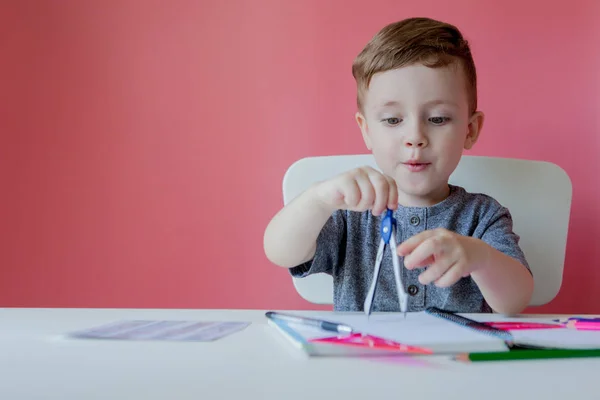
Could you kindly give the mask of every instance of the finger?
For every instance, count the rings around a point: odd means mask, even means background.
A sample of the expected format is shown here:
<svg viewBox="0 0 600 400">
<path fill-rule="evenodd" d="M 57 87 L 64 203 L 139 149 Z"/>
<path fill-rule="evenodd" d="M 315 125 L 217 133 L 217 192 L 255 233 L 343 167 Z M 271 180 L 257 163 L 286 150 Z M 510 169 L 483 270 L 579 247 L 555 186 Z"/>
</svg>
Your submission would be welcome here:
<svg viewBox="0 0 600 400">
<path fill-rule="evenodd" d="M 420 268 L 423 268 L 428 266 L 434 263 L 435 261 L 435 257 L 436 256 L 432 255 L 430 257 L 426 259 L 421 261 L 418 266 L 414 266 L 410 269 Z"/>
<path fill-rule="evenodd" d="M 352 178 L 342 181 L 342 182 L 338 191 L 341 195 L 344 205 L 348 208 L 353 208 L 357 206 L 360 201 L 361 197 L 361 191 L 358 184 L 355 179 Z"/>
<path fill-rule="evenodd" d="M 395 181 L 393 178 L 386 175 L 385 177 L 388 182 L 389 186 L 388 191 L 388 202 L 387 207 L 391 209 L 392 210 L 396 210 L 398 207 L 398 189 Z"/>
<path fill-rule="evenodd" d="M 426 271 L 419 275 L 419 282 L 424 285 L 428 285 L 432 282 L 438 281 L 448 270 L 452 268 L 455 263 L 453 259 L 447 258 L 441 258 L 440 260 L 436 259 L 426 270 Z"/>
<path fill-rule="evenodd" d="M 334 193 L 329 196 L 328 196 L 331 200 L 331 204 L 337 208 L 338 208 L 344 205 L 345 203 L 344 193 L 340 190 L 337 190 L 337 189 L 332 192 Z"/>
<path fill-rule="evenodd" d="M 357 211 L 362 211 L 366 210 L 371 209 L 376 197 L 375 191 L 367 173 L 361 172 L 355 176 L 355 180 L 359 188 L 360 194 L 360 201 L 355 206 Z"/>
<path fill-rule="evenodd" d="M 432 263 L 430 262 L 426 264 L 425 261 L 429 261 L 432 259 L 436 260 L 435 256 L 439 251 L 439 243 L 433 238 L 428 238 L 417 246 L 413 251 L 404 258 L 404 264 L 407 269 L 411 270 L 415 268 L 423 267 Z"/>
<path fill-rule="evenodd" d="M 443 288 L 451 286 L 464 277 L 465 273 L 465 268 L 463 267 L 464 263 L 457 262 L 449 267 L 438 279 L 434 281 L 435 286 Z"/>
<path fill-rule="evenodd" d="M 397 254 L 401 256 L 406 256 L 412 253 L 421 243 L 435 235 L 435 231 L 431 230 L 427 230 L 413 236 L 402 243 L 397 247 Z"/>
<path fill-rule="evenodd" d="M 389 188 L 389 184 L 387 180 L 383 175 L 377 172 L 369 174 L 370 180 L 374 188 L 375 194 L 375 198 L 372 211 L 373 215 L 380 215 L 386 210 L 387 206 Z"/>
</svg>

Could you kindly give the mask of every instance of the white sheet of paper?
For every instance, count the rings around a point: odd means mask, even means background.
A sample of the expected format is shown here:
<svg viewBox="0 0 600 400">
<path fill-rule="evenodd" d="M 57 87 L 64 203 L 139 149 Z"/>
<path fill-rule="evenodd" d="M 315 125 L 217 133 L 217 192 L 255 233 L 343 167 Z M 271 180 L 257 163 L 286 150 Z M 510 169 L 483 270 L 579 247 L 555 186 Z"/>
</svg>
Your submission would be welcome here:
<svg viewBox="0 0 600 400">
<path fill-rule="evenodd" d="M 310 314 L 310 318 L 318 318 L 334 322 L 345 323 L 361 333 L 368 334 L 392 340 L 404 344 L 425 347 L 435 352 L 480 351 L 508 351 L 506 344 L 500 339 L 459 325 L 428 314 L 424 312 L 417 313 L 408 313 L 405 319 L 402 313 L 389 313 L 373 314 L 368 318 L 365 314 L 347 313 L 322 313 Z M 303 330 L 308 334 L 310 330 Z M 296 315 L 309 315 L 300 313 Z M 320 336 L 324 336 L 321 332 Z"/>
<path fill-rule="evenodd" d="M 243 329 L 251 323 L 247 322 L 225 321 L 181 321 L 159 320 L 124 320 L 71 333 L 70 336 L 78 338 L 99 339 L 142 340 L 161 340 L 184 341 L 212 341 L 231 334 Z"/>
</svg>

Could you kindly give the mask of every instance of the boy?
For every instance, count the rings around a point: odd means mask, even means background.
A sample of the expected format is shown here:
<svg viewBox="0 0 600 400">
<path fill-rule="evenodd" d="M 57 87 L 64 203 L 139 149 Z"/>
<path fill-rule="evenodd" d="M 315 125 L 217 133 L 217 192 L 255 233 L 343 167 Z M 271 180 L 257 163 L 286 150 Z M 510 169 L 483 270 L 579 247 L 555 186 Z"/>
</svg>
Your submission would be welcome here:
<svg viewBox="0 0 600 400">
<path fill-rule="evenodd" d="M 408 294 L 408 311 L 419 311 L 431 306 L 458 312 L 497 312 L 505 314 L 519 313 L 528 305 L 533 291 L 533 279 L 526 260 L 518 244 L 519 238 L 512 230 L 512 220 L 509 211 L 488 195 L 467 193 L 463 188 L 448 184 L 449 177 L 456 167 L 464 149 L 471 149 L 481 132 L 484 116 L 477 108 L 476 72 L 469 46 L 455 26 L 426 18 L 412 18 L 385 26 L 366 46 L 355 60 L 352 69 L 358 90 L 356 119 L 367 148 L 371 151 L 382 172 L 366 167 L 353 170 L 314 185 L 283 208 L 272 220 L 265 231 L 264 244 L 266 255 L 272 263 L 290 269 L 292 276 L 301 277 L 315 273 L 330 273 L 334 280 L 334 310 L 339 311 L 361 311 L 373 274 L 373 267 L 380 238 L 381 216 L 389 207 L 398 221 L 397 239 L 404 284 Z M 379 285 L 373 303 L 373 311 L 399 311 L 390 255 L 387 251 L 382 262 Z"/>
</svg>

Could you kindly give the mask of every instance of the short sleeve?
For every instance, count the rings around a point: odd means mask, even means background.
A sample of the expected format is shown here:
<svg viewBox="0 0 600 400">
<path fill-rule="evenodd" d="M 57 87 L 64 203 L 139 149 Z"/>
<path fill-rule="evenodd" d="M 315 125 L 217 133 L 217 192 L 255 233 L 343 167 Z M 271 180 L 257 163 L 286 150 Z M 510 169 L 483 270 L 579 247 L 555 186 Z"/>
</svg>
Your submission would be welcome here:
<svg viewBox="0 0 600 400">
<path fill-rule="evenodd" d="M 346 218 L 345 211 L 341 210 L 336 210 L 327 221 L 319 234 L 317 238 L 317 243 L 314 257 L 310 260 L 297 266 L 290 268 L 291 275 L 298 278 L 305 277 L 311 274 L 320 273 L 325 273 L 331 275 L 335 267 L 341 265 L 345 254 Z"/>
<path fill-rule="evenodd" d="M 513 231 L 513 222 L 512 217 L 508 209 L 504 207 L 500 207 L 491 217 L 481 238 L 485 242 L 499 251 L 515 259 L 523 264 L 531 274 L 530 268 L 523 252 L 519 244 L 520 237 Z"/>
</svg>

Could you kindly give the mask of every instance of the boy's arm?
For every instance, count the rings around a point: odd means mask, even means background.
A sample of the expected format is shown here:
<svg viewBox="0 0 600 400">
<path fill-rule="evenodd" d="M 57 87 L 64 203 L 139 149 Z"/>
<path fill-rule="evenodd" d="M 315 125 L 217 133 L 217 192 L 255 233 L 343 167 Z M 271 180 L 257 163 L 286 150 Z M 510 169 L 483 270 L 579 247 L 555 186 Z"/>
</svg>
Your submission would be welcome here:
<svg viewBox="0 0 600 400">
<path fill-rule="evenodd" d="M 427 267 L 425 271 L 419 275 L 419 281 L 423 284 L 435 283 L 436 286 L 445 287 L 452 285 L 462 278 L 470 276 L 477 285 L 486 301 L 494 311 L 509 315 L 521 312 L 529 303 L 533 290 L 533 278 L 524 255 L 518 244 L 520 238 L 512 229 L 512 221 L 509 211 L 501 206 L 487 221 L 480 224 L 482 232 L 477 232 L 472 236 L 466 236 L 444 229 L 435 229 L 422 232 L 406 240 L 398 246 L 398 255 L 405 256 L 404 263 L 409 270 L 417 268 Z"/>
<path fill-rule="evenodd" d="M 533 291 L 533 278 L 530 272 L 523 263 L 512 257 L 496 249 L 485 242 L 481 242 L 480 246 L 485 254 L 482 259 L 485 260 L 479 268 L 470 275 L 480 289 L 486 301 L 494 311 L 508 315 L 513 315 L 521 312 L 529 305 Z"/>
<path fill-rule="evenodd" d="M 479 268 L 472 272 L 471 276 L 480 289 L 484 297 L 492 309 L 500 313 L 510 315 L 522 312 L 530 302 L 534 286 L 533 277 L 524 255 L 519 245 L 519 236 L 513 232 L 513 225 L 511 215 L 506 208 L 501 207 L 492 218 L 480 241 L 478 247 L 481 251 L 481 263 Z"/>
<path fill-rule="evenodd" d="M 290 271 L 296 276 L 303 276 L 309 273 L 328 272 L 341 262 L 342 247 L 345 228 L 344 210 L 364 212 L 370 209 L 374 216 L 381 214 L 388 208 L 397 209 L 398 198 L 398 190 L 394 180 L 371 167 L 366 166 L 357 168 L 340 174 L 328 180 L 314 184 L 283 208 L 270 222 L 264 234 L 264 248 L 267 258 L 274 264 L 288 268 L 294 268 Z M 302 265 L 311 260 L 310 265 Z"/>
<path fill-rule="evenodd" d="M 294 199 L 275 215 L 266 228 L 264 236 L 264 250 L 268 260 L 279 266 L 290 268 L 300 265 L 312 259 L 315 254 L 318 236 L 334 210 L 322 203 L 316 195 L 314 185 Z"/>
</svg>

